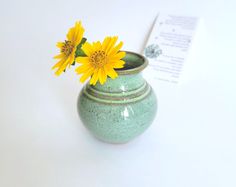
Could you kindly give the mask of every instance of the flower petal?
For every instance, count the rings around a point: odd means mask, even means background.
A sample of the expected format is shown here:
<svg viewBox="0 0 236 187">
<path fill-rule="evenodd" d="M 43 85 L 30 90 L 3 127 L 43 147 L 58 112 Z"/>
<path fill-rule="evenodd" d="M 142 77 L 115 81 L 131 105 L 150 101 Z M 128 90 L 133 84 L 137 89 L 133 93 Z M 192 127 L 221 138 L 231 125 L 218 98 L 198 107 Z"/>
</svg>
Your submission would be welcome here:
<svg viewBox="0 0 236 187">
<path fill-rule="evenodd" d="M 84 32 L 84 28 L 82 26 L 81 22 L 76 22 L 74 27 L 70 28 L 68 33 L 67 35 L 67 39 L 70 41 L 76 46 L 80 43 L 83 37 Z"/>
<path fill-rule="evenodd" d="M 60 66 L 56 72 L 55 73 L 58 77 L 66 68 L 68 64 L 68 62 L 70 59 L 71 58 L 67 58 L 63 63 L 61 66 L 60 64 Z"/>
<path fill-rule="evenodd" d="M 116 71 L 112 68 L 107 65 L 106 67 L 107 71 L 107 75 L 113 79 L 115 79 L 118 75 Z"/>
<path fill-rule="evenodd" d="M 74 40 L 76 46 L 80 43 L 83 37 L 84 32 L 84 28 L 82 26 L 81 22 L 76 22 L 76 24 L 77 32 L 75 37 Z"/>
<path fill-rule="evenodd" d="M 111 40 L 111 37 L 106 37 L 103 41 L 102 46 L 102 50 L 105 51 L 106 51 L 107 47 L 109 44 Z"/>
<path fill-rule="evenodd" d="M 102 68 L 99 68 L 98 71 L 98 75 L 100 84 L 103 85 L 103 79 Z"/>
<path fill-rule="evenodd" d="M 95 42 L 94 41 L 93 46 L 94 49 L 92 49 L 96 51 L 101 50 L 102 46 L 100 42 L 98 41 L 99 42 Z"/>
<path fill-rule="evenodd" d="M 110 50 L 111 51 L 107 54 L 111 56 L 115 54 L 120 50 L 123 45 L 123 42 L 120 42 L 117 46 Z"/>
<path fill-rule="evenodd" d="M 73 39 L 73 37 L 75 30 L 75 28 L 73 27 L 71 28 L 70 28 L 67 35 L 67 39 L 70 41 L 74 40 Z"/>
<path fill-rule="evenodd" d="M 66 56 L 62 53 L 59 54 L 53 57 L 55 59 L 60 59 L 65 57 Z"/>
<path fill-rule="evenodd" d="M 114 46 L 115 44 L 118 39 L 118 37 L 116 36 L 114 37 L 112 37 L 108 45 L 105 50 L 105 51 L 108 55 L 110 51 Z"/>
<path fill-rule="evenodd" d="M 110 61 L 119 60 L 125 57 L 126 53 L 124 51 L 120 51 L 122 52 L 119 52 L 116 54 L 112 56 L 110 56 L 110 60 L 112 60 Z"/>
<path fill-rule="evenodd" d="M 122 60 L 118 60 L 118 61 L 113 62 L 112 65 L 113 68 L 118 68 L 116 69 L 120 68 L 123 68 L 125 63 L 126 62 Z"/>
<path fill-rule="evenodd" d="M 97 83 L 98 79 L 98 69 L 95 69 L 91 79 L 90 82 L 90 84 L 95 85 Z"/>
<path fill-rule="evenodd" d="M 82 45 L 82 49 L 84 53 L 88 56 L 91 56 L 94 50 L 93 49 L 92 45 L 90 43 L 86 42 L 86 43 Z"/>
<path fill-rule="evenodd" d="M 90 68 L 92 69 L 90 69 L 85 73 L 81 76 L 80 80 L 82 83 L 92 75 L 94 71 L 94 69 Z"/>
<path fill-rule="evenodd" d="M 56 46 L 61 49 L 64 45 L 64 42 L 57 42 Z"/>
<path fill-rule="evenodd" d="M 76 68 L 75 72 L 76 70 L 77 74 L 80 74 L 85 72 L 92 68 L 95 69 L 89 64 L 86 64 L 82 65 L 77 68 Z"/>
<path fill-rule="evenodd" d="M 87 64 L 89 63 L 89 58 L 87 57 L 78 57 L 74 60 L 78 63 Z"/>
<path fill-rule="evenodd" d="M 66 58 L 64 58 L 62 59 L 53 66 L 52 69 L 54 69 L 61 66 L 66 60 Z"/>
<path fill-rule="evenodd" d="M 105 83 L 107 79 L 107 75 L 104 68 L 105 67 L 101 68 L 102 73 L 102 77 L 103 81 L 102 84 L 104 84 Z"/>
<path fill-rule="evenodd" d="M 72 54 L 67 58 L 69 58 L 68 63 L 68 68 L 70 68 L 70 67 L 74 62 L 74 54 Z"/>
</svg>

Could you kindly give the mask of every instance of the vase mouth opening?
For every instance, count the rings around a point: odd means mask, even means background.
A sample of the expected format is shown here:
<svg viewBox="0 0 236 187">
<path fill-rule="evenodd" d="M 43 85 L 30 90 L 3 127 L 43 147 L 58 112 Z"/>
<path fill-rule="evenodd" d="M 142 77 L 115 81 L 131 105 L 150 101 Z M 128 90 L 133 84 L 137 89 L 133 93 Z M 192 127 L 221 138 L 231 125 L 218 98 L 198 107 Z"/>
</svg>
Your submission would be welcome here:
<svg viewBox="0 0 236 187">
<path fill-rule="evenodd" d="M 135 74 L 140 72 L 145 68 L 146 68 L 148 64 L 148 60 L 143 56 L 137 53 L 128 51 L 124 51 L 126 52 L 126 56 L 121 60 L 124 60 L 125 62 L 124 67 L 119 69 L 115 69 L 118 74 L 121 75 Z"/>
</svg>

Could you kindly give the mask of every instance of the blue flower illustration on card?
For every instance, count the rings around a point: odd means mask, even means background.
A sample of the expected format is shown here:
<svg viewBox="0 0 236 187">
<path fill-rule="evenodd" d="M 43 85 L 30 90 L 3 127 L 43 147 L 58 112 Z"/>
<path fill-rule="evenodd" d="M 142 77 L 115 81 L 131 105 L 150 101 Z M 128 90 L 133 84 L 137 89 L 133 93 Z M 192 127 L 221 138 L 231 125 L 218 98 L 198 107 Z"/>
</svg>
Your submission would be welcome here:
<svg viewBox="0 0 236 187">
<path fill-rule="evenodd" d="M 146 47 L 144 52 L 146 57 L 148 58 L 152 58 L 152 59 L 156 58 L 160 55 L 162 54 L 162 50 L 160 49 L 159 45 L 155 44 L 150 44 L 152 45 L 149 45 Z"/>
</svg>

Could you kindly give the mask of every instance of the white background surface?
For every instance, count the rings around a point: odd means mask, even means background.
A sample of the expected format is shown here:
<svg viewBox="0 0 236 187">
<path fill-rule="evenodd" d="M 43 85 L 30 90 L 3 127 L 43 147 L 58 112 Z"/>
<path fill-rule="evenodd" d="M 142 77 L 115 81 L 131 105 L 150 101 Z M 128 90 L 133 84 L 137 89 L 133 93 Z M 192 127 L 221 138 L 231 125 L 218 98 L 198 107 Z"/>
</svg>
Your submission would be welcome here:
<svg viewBox="0 0 236 187">
<path fill-rule="evenodd" d="M 185 0 L 173 1 L 169 0 L 121 1 L 89 0 L 85 1 L 48 1 L 44 0 L 38 1 L 10 1 L 1 0 L 0 5 L 0 112 L 0 187 L 137 187 L 232 187 L 236 186 L 236 81 L 235 73 L 236 69 L 236 46 L 235 1 L 225 0 Z M 80 122 L 76 109 L 76 102 L 78 94 L 82 86 L 74 72 L 74 68 L 58 78 L 54 76 L 50 69 L 55 62 L 52 58 L 58 51 L 55 46 L 56 42 L 64 39 L 68 29 L 72 26 L 76 20 L 82 20 L 89 40 L 101 40 L 107 35 L 117 35 L 125 42 L 124 49 L 138 52 L 142 51 L 151 27 L 158 12 L 165 12 L 180 15 L 189 15 L 201 17 L 202 22 L 197 41 L 193 48 L 186 73 L 185 81 L 180 85 L 167 85 L 156 81 L 146 76 L 156 91 L 159 101 L 159 109 L 157 117 L 152 126 L 141 136 L 135 140 L 125 145 L 110 145 L 98 141 L 90 135 Z"/>
</svg>

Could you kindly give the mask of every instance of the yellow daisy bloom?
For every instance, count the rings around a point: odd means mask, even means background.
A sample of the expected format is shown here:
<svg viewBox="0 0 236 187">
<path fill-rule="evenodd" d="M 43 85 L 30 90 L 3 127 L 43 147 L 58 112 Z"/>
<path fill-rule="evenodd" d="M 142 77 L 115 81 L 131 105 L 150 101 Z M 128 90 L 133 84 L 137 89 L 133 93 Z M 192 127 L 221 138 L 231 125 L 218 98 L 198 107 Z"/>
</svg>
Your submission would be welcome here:
<svg viewBox="0 0 236 187">
<path fill-rule="evenodd" d="M 99 81 L 102 85 L 106 82 L 107 76 L 111 77 L 113 79 L 117 77 L 118 75 L 114 69 L 123 68 L 125 63 L 122 59 L 125 55 L 126 53 L 122 51 L 118 51 L 122 48 L 123 42 L 121 42 L 117 45 L 115 45 L 117 41 L 118 37 L 114 36 L 116 37 L 106 37 L 102 43 L 98 41 L 91 44 L 87 42 L 82 46 L 82 47 L 83 52 L 88 56 L 84 57 L 78 57 L 76 58 L 76 62 L 83 64 L 77 68 L 76 71 L 79 74 L 83 74 L 80 79 L 82 83 L 91 76 L 90 83 L 90 84 L 94 85 Z"/>
<path fill-rule="evenodd" d="M 81 22 L 76 22 L 74 27 L 70 28 L 70 29 L 67 35 L 67 40 L 64 41 L 66 42 L 59 42 L 58 41 L 57 46 L 60 50 L 60 54 L 54 57 L 55 59 L 59 59 L 59 63 L 58 61 L 52 68 L 53 69 L 57 68 L 56 72 L 55 73 L 58 77 L 67 67 L 71 67 L 69 66 L 74 63 L 75 58 L 75 54 L 77 46 L 79 45 L 83 37 L 84 32 L 84 28 L 82 26 Z"/>
</svg>

